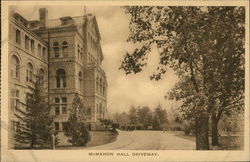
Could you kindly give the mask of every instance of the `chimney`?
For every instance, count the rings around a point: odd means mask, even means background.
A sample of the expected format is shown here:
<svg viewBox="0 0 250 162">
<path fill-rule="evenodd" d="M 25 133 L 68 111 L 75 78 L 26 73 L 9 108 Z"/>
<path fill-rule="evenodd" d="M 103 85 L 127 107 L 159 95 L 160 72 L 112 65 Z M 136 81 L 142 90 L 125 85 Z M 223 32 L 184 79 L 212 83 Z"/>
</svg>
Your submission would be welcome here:
<svg viewBox="0 0 250 162">
<path fill-rule="evenodd" d="M 45 8 L 40 8 L 39 11 L 39 16 L 40 24 L 40 28 L 46 28 L 47 27 L 48 19 L 48 10 Z"/>
</svg>

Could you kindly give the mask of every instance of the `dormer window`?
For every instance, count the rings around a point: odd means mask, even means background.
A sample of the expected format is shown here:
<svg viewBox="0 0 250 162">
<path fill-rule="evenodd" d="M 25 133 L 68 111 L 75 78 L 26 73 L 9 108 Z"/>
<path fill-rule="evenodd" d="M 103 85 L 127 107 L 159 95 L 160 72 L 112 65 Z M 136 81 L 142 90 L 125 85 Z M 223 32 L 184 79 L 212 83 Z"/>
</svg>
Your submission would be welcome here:
<svg viewBox="0 0 250 162">
<path fill-rule="evenodd" d="M 68 16 L 67 17 L 63 17 L 59 19 L 61 20 L 61 25 L 75 24 L 74 23 L 74 19 L 73 21 L 72 17 Z"/>
<path fill-rule="evenodd" d="M 39 26 L 39 21 L 35 20 L 33 21 L 29 21 L 29 28 L 35 28 Z"/>
</svg>

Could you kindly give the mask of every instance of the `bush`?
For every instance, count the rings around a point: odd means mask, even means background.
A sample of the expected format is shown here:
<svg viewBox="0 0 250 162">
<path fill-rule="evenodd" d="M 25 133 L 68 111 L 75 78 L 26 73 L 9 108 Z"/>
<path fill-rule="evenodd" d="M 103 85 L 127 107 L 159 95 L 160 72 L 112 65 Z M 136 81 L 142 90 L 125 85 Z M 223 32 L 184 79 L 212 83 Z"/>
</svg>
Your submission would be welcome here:
<svg viewBox="0 0 250 162">
<path fill-rule="evenodd" d="M 193 122 L 191 121 L 188 121 L 184 122 L 183 126 L 183 130 L 185 134 L 186 135 L 190 135 L 194 133 L 195 131 L 195 126 Z"/>
<path fill-rule="evenodd" d="M 184 131 L 185 135 L 189 135 L 191 131 L 191 130 L 190 126 L 186 125 L 184 127 Z"/>
<path fill-rule="evenodd" d="M 71 142 L 73 146 L 85 146 L 91 139 L 91 137 L 88 130 L 87 129 L 84 123 L 83 122 L 79 122 L 77 127 L 79 127 L 73 130 L 75 131 L 67 131 L 66 136 L 67 136 L 71 137 L 69 138 L 69 142 Z"/>
<path fill-rule="evenodd" d="M 142 130 L 142 126 L 141 125 L 137 125 L 136 128 L 136 130 Z"/>
<path fill-rule="evenodd" d="M 182 130 L 180 126 L 176 126 L 175 128 L 174 126 L 174 130 L 177 131 L 182 131 Z"/>
</svg>

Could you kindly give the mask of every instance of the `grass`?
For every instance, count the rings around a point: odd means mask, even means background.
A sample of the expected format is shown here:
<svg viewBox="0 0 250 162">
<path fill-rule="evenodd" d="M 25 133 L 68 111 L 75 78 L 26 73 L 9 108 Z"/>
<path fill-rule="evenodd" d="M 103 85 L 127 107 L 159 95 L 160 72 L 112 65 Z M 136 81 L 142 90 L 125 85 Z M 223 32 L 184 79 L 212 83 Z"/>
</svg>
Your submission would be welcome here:
<svg viewBox="0 0 250 162">
<path fill-rule="evenodd" d="M 85 145 L 87 146 L 72 146 L 71 143 L 69 143 L 66 145 L 62 145 L 58 146 L 57 144 L 56 149 L 80 149 L 95 146 L 101 145 L 113 142 L 115 141 L 118 134 L 111 133 L 110 131 L 90 131 L 91 139 L 92 140 Z M 45 146 L 37 146 L 31 150 L 42 150 L 51 149 L 53 148 L 49 145 Z M 21 150 L 30 150 L 31 148 L 26 145 L 20 145 L 14 149 Z"/>
<path fill-rule="evenodd" d="M 244 136 L 239 136 L 233 135 L 235 136 L 222 136 L 218 137 L 219 139 L 219 147 L 216 147 L 210 146 L 211 151 L 212 150 L 243 150 L 244 148 Z M 189 140 L 195 142 L 195 136 L 189 135 L 185 135 L 185 133 L 181 131 L 173 131 L 171 133 L 178 137 Z M 210 136 L 209 138 L 210 144 L 212 139 Z"/>
</svg>

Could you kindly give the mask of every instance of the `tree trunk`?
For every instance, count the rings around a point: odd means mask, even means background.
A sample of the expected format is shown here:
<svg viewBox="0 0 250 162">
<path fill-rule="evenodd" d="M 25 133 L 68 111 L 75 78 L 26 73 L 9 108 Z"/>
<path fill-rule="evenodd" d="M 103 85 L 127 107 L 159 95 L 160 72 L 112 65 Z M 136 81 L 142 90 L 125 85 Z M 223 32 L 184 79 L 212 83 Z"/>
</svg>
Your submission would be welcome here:
<svg viewBox="0 0 250 162">
<path fill-rule="evenodd" d="M 208 129 L 208 116 L 203 114 L 199 114 L 196 118 L 195 120 L 196 126 L 196 150 L 209 150 L 209 146 Z"/>
<path fill-rule="evenodd" d="M 214 146 L 218 146 L 219 145 L 218 138 L 218 121 L 215 113 L 213 113 L 212 116 L 212 145 Z"/>
</svg>

